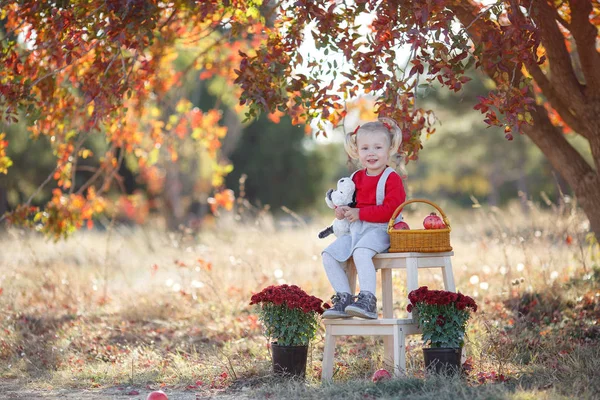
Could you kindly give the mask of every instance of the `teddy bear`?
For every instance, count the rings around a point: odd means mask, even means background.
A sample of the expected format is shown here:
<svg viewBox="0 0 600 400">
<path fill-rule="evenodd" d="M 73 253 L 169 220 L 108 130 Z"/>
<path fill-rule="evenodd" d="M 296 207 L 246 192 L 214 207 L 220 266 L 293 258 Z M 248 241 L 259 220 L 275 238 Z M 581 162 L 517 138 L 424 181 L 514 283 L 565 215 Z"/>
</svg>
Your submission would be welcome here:
<svg viewBox="0 0 600 400">
<path fill-rule="evenodd" d="M 355 200 L 355 185 L 352 179 L 348 177 L 345 177 L 338 180 L 336 190 L 329 189 L 326 195 L 325 200 L 328 206 L 332 209 L 334 209 L 340 206 L 347 206 L 354 207 L 356 203 Z M 324 238 L 333 233 L 338 237 L 350 233 L 350 222 L 345 219 L 340 220 L 336 218 L 333 222 L 333 224 L 319 233 L 318 238 Z"/>
</svg>

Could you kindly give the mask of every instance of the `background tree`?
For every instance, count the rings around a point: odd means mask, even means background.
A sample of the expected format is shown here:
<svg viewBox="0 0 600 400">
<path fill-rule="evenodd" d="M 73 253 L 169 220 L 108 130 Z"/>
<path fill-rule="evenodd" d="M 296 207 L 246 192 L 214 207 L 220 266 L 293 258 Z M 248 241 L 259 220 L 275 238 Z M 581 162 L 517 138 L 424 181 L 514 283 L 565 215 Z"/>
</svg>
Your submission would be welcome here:
<svg viewBox="0 0 600 400">
<path fill-rule="evenodd" d="M 437 81 L 453 91 L 459 91 L 470 78 L 464 74 L 472 65 L 482 70 L 497 84 L 495 90 L 480 98 L 476 108 L 486 115 L 486 124 L 503 127 L 507 139 L 511 141 L 515 132 L 527 135 L 572 188 L 589 219 L 593 232 L 600 233 L 600 124 L 597 116 L 600 109 L 600 55 L 597 48 L 600 19 L 600 3 L 589 0 L 578 0 L 549 2 L 545 0 L 509 0 L 486 5 L 474 1 L 452 0 L 381 1 L 363 0 L 350 3 L 301 0 L 282 4 L 277 30 L 271 31 L 266 44 L 254 55 L 245 56 L 239 68 L 237 81 L 243 89 L 242 103 L 251 104 L 251 113 L 263 108 L 268 110 L 287 109 L 290 113 L 327 121 L 335 126 L 341 123 L 346 113 L 343 103 L 361 92 L 372 92 L 378 97 L 376 112 L 399 120 L 404 133 L 403 150 L 414 160 L 421 147 L 421 132 L 432 133 L 434 120 L 431 113 L 415 103 L 415 92 L 419 83 Z M 312 58 L 305 61 L 299 49 L 304 32 L 312 35 L 317 46 L 327 53 L 340 53 L 344 61 L 342 65 Z M 565 139 L 563 131 L 567 127 L 588 140 L 593 160 L 592 165 Z M 401 50 L 408 50 L 410 56 L 408 64 L 400 63 Z M 295 70 L 301 64 L 309 71 L 303 75 Z M 342 83 L 333 85 L 338 76 Z"/>
<path fill-rule="evenodd" d="M 269 121 L 265 116 L 261 117 L 244 129 L 238 145 L 230 157 L 234 169 L 226 178 L 227 186 L 237 191 L 238 181 L 242 173 L 248 176 L 245 182 L 245 196 L 253 203 L 269 204 L 274 209 L 284 206 L 294 209 L 305 209 L 314 204 L 317 198 L 321 203 L 326 189 L 323 182 L 332 175 L 326 172 L 325 164 L 328 162 L 324 153 L 309 143 L 310 139 L 301 128 L 291 126 L 289 118 L 285 117 L 276 125 Z"/>
<path fill-rule="evenodd" d="M 526 134 L 573 189 L 595 232 L 600 232 L 600 131 L 597 116 L 600 109 L 600 72 L 597 45 L 600 5 L 590 0 L 548 2 L 544 0 L 506 0 L 487 5 L 472 1 L 452 0 L 381 1 L 361 0 L 352 3 L 324 1 L 269 2 L 264 8 L 271 14 L 261 17 L 261 1 L 176 1 L 167 3 L 139 0 L 125 2 L 100 0 L 65 2 L 11 1 L 0 1 L 1 45 L 0 93 L 2 118 L 11 124 L 26 117 L 32 137 L 47 136 L 56 158 L 56 167 L 43 183 L 54 182 L 57 188 L 43 212 L 28 201 L 8 217 L 13 221 L 37 221 L 45 232 L 58 236 L 81 225 L 104 207 L 100 194 L 106 192 L 117 175 L 121 161 L 132 154 L 142 168 L 151 164 L 159 147 L 176 161 L 176 141 L 189 134 L 205 146 L 210 156 L 217 158 L 224 132 L 213 117 L 166 94 L 180 83 L 187 70 L 200 71 L 200 78 L 219 76 L 229 83 L 236 75 L 242 103 L 248 106 L 250 118 L 264 110 L 288 113 L 294 124 L 313 119 L 339 126 L 347 115 L 346 102 L 365 92 L 377 96 L 376 113 L 397 119 L 404 132 L 403 150 L 415 160 L 421 147 L 421 135 L 434 133 L 435 116 L 415 100 L 417 85 L 438 82 L 456 92 L 470 79 L 465 73 L 473 66 L 485 72 L 497 84 L 494 91 L 480 98 L 476 108 L 486 115 L 485 122 L 502 128 L 509 141 L 516 132 Z M 88 182 L 74 185 L 80 157 L 95 156 L 100 166 Z M 564 137 L 562 129 L 570 129 L 587 140 L 594 160 L 590 164 Z M 180 48 L 193 48 L 198 52 L 188 67 L 178 73 L 172 67 Z M 108 148 L 103 154 L 90 154 L 87 142 L 94 134 L 107 138 Z M 303 56 L 300 50 L 305 35 L 311 35 L 322 52 Z M 0 137 L 0 173 L 5 173 L 13 160 L 6 156 L 7 139 Z M 335 52 L 341 56 L 329 62 L 319 55 Z M 164 103 L 176 112 L 162 115 Z M 407 64 L 401 55 L 410 53 Z"/>
<path fill-rule="evenodd" d="M 414 196 L 430 196 L 447 199 L 458 205 L 468 207 L 472 205 L 471 194 L 480 201 L 495 206 L 502 206 L 514 199 L 519 192 L 522 201 L 539 198 L 542 191 L 553 200 L 559 201 L 560 192 L 571 195 L 572 191 L 540 151 L 526 135 L 516 135 L 511 143 L 507 144 L 500 127 L 491 127 L 481 123 L 480 113 L 472 108 L 478 97 L 486 94 L 493 82 L 480 73 L 469 74 L 472 79 L 459 93 L 440 89 L 435 85 L 419 90 L 418 97 L 424 106 L 436 110 L 436 115 L 442 123 L 437 126 L 436 133 L 423 141 L 424 151 L 419 154 L 419 162 L 410 165 L 408 180 Z M 566 139 L 591 163 L 591 153 L 585 139 L 571 132 L 566 134 Z"/>
<path fill-rule="evenodd" d="M 11 125 L 22 120 L 33 138 L 46 137 L 55 159 L 53 170 L 37 185 L 54 187 L 50 201 L 43 208 L 32 205 L 35 196 L 30 197 L 8 215 L 9 221 L 33 225 L 49 235 L 60 237 L 91 221 L 93 216 L 104 209 L 104 196 L 114 184 L 124 160 L 133 159 L 142 173 L 156 163 L 159 153 L 164 153 L 173 161 L 177 160 L 177 142 L 188 136 L 203 146 L 209 157 L 216 161 L 226 131 L 219 110 L 203 112 L 185 99 L 173 97 L 173 89 L 181 86 L 188 72 L 196 71 L 195 78 L 221 77 L 234 93 L 232 68 L 240 62 L 239 50 L 250 51 L 262 39 L 264 30 L 259 8 L 261 1 L 238 1 L 234 3 L 217 1 L 186 1 L 162 2 L 139 0 L 125 2 L 112 0 L 38 2 L 2 0 L 0 5 L 0 119 Z M 6 154 L 6 147 L 11 145 L 0 131 L 0 173 L 6 173 L 13 162 Z M 81 170 L 82 159 L 91 157 L 98 167 L 85 182 L 77 182 L 76 177 Z M 195 52 L 187 66 L 178 71 L 173 64 L 182 50 Z M 98 155 L 90 150 L 90 140 L 100 136 L 107 145 Z M 213 170 L 217 192 L 224 169 Z"/>
</svg>

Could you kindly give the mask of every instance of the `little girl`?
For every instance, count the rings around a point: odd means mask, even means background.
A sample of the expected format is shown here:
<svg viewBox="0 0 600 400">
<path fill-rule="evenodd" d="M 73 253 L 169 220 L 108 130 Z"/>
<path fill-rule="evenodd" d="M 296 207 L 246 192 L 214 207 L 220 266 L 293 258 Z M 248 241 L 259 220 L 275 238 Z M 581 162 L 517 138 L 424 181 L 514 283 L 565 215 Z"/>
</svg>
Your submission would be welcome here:
<svg viewBox="0 0 600 400">
<path fill-rule="evenodd" d="M 401 131 L 392 119 L 382 118 L 377 121 L 358 126 L 355 131 L 346 135 L 345 148 L 351 158 L 358 159 L 364 169 L 356 171 L 352 176 L 356 189 L 356 208 L 339 207 L 335 210 L 336 218 L 350 220 L 350 234 L 339 237 L 322 252 L 322 259 L 327 276 L 336 293 L 332 298 L 333 306 L 323 314 L 323 318 L 348 318 L 352 316 L 370 319 L 377 319 L 377 312 L 375 292 L 376 286 L 376 274 L 372 258 L 378 253 L 386 251 L 391 246 L 387 229 L 388 223 L 395 209 L 405 201 L 406 196 L 401 177 L 388 165 L 389 158 L 396 153 L 402 141 Z M 349 257 L 353 257 L 359 279 L 360 293 L 355 298 L 350 291 L 349 283 L 344 267 Z"/>
</svg>

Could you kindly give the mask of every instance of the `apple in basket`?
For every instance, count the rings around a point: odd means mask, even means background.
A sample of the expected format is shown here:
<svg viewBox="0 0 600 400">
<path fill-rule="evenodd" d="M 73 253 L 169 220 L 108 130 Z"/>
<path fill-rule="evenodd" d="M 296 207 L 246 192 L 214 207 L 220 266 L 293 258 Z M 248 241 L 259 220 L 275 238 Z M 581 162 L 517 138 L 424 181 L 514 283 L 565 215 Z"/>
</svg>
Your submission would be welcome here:
<svg viewBox="0 0 600 400">
<path fill-rule="evenodd" d="M 405 222 L 403 221 L 401 221 L 393 225 L 393 229 L 398 230 L 410 230 L 410 229 L 409 225 Z"/>
<path fill-rule="evenodd" d="M 385 369 L 379 369 L 374 373 L 372 377 L 372 381 L 376 383 L 377 382 L 391 378 L 391 374 Z"/>
<path fill-rule="evenodd" d="M 433 212 L 425 218 L 423 222 L 423 225 L 425 229 L 442 229 L 446 228 L 446 227 L 441 217 L 440 217 L 434 212 Z"/>
<path fill-rule="evenodd" d="M 158 390 L 160 391 L 154 391 L 149 394 L 146 399 L 147 400 L 168 400 L 168 398 L 166 394 L 162 391 Z"/>
</svg>

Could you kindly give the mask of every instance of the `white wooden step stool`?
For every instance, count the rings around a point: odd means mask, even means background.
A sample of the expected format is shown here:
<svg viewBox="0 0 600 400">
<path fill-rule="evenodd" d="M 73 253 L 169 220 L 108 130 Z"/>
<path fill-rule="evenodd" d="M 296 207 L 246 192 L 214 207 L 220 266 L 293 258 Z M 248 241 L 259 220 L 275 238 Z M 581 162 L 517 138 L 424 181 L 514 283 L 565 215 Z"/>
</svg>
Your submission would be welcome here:
<svg viewBox="0 0 600 400">
<path fill-rule="evenodd" d="M 356 335 L 375 336 L 384 336 L 384 356 L 394 367 L 395 376 L 401 376 L 406 369 L 405 350 L 405 336 L 421 333 L 409 312 L 407 318 L 402 319 L 394 318 L 393 307 L 392 269 L 407 269 L 407 293 L 418 288 L 418 268 L 441 268 L 445 290 L 455 292 L 455 286 L 452 268 L 451 259 L 453 252 L 431 253 L 384 253 L 378 254 L 373 258 L 375 269 L 381 271 L 382 293 L 380 298 L 383 309 L 383 319 L 371 320 L 355 318 L 347 319 L 323 319 L 326 331 L 322 371 L 322 380 L 330 380 L 333 376 L 333 366 L 336 336 Z M 347 273 L 351 289 L 354 294 L 356 287 L 356 269 L 351 258 L 347 264 Z"/>
</svg>

